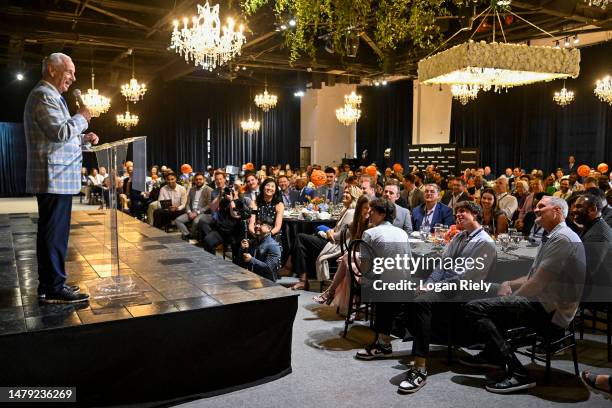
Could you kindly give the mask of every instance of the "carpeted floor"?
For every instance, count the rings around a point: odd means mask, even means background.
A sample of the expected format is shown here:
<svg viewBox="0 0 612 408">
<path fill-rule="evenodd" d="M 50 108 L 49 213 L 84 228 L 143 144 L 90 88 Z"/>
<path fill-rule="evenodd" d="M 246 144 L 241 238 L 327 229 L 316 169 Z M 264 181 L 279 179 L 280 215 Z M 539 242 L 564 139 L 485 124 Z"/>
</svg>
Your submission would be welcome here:
<svg viewBox="0 0 612 408">
<path fill-rule="evenodd" d="M 332 308 L 315 304 L 310 300 L 314 293 L 304 292 L 299 299 L 299 307 L 294 327 L 292 364 L 294 373 L 272 382 L 235 392 L 190 402 L 180 406 L 185 408 L 206 407 L 295 407 L 403 407 L 407 406 L 440 408 L 449 407 L 548 407 L 565 405 L 575 407 L 611 407 L 612 403 L 599 396 L 590 394 L 577 377 L 573 376 L 573 365 L 569 353 L 553 361 L 553 386 L 540 385 L 526 393 L 504 396 L 492 394 L 484 390 L 487 371 L 467 368 L 455 362 L 450 368 L 446 364 L 446 347 L 438 348 L 431 363 L 427 385 L 414 395 L 400 395 L 396 391 L 410 357 L 411 343 L 397 340 L 393 343 L 394 350 L 403 352 L 401 357 L 386 360 L 365 362 L 353 359 L 356 351 L 372 339 L 372 333 L 361 323 L 350 328 L 347 340 L 341 337 L 343 323 Z M 584 341 L 579 342 L 580 370 L 594 365 L 598 372 L 612 373 L 611 365 L 606 363 L 605 340 L 603 336 L 586 335 Z M 543 384 L 544 371 L 542 366 L 529 366 L 537 380 Z M 250 367 L 236 367 L 237 371 Z"/>
<path fill-rule="evenodd" d="M 364 362 L 353 359 L 356 351 L 372 340 L 372 332 L 361 323 L 352 326 L 346 339 L 342 338 L 343 321 L 332 308 L 315 304 L 310 300 L 314 293 L 302 292 L 293 332 L 292 373 L 275 381 L 234 392 L 185 403 L 180 407 L 246 407 L 250 408 L 287 407 L 333 407 L 402 407 L 407 406 L 440 408 L 449 407 L 545 407 L 565 405 L 575 407 L 612 407 L 612 403 L 588 392 L 579 379 L 573 376 L 573 368 L 569 353 L 554 360 L 552 386 L 540 385 L 526 393 L 502 396 L 489 393 L 483 388 L 491 372 L 471 369 L 456 363 L 449 368 L 446 364 L 446 348 L 438 348 L 430 362 L 428 384 L 415 395 L 399 395 L 396 390 L 410 359 L 409 352 L 411 344 L 396 340 L 392 347 L 402 355 L 387 360 Z M 586 334 L 584 341 L 579 341 L 580 370 L 593 367 L 596 372 L 612 373 L 612 365 L 606 362 L 605 337 Z M 37 212 L 36 199 L 30 198 L 0 198 L 0 213 Z M 529 366 L 539 383 L 543 383 L 544 373 L 542 366 Z M 73 210 L 87 210 L 95 207 L 79 204 L 75 197 Z M 236 370 L 248 370 L 250 367 L 235 367 Z"/>
</svg>

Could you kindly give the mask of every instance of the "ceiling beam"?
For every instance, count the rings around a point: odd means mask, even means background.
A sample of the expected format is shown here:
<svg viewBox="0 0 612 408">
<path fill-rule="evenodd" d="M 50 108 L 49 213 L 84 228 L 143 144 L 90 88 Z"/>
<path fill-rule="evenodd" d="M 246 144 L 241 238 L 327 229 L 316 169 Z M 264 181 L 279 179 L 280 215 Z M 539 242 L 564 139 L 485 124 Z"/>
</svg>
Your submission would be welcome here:
<svg viewBox="0 0 612 408">
<path fill-rule="evenodd" d="M 86 0 L 84 6 L 99 13 L 117 20 L 122 22 L 144 30 L 148 29 L 148 27 L 140 23 L 128 18 L 122 16 L 97 6 L 90 4 Z M 80 4 L 82 0 L 66 0 L 76 4 Z"/>
<path fill-rule="evenodd" d="M 173 20 L 178 18 L 187 12 L 198 0 L 184 0 L 180 5 L 173 9 L 164 16 L 154 23 L 150 30 L 146 33 L 146 38 L 148 38 L 155 33 L 164 27 L 165 25 L 170 24 Z"/>
</svg>

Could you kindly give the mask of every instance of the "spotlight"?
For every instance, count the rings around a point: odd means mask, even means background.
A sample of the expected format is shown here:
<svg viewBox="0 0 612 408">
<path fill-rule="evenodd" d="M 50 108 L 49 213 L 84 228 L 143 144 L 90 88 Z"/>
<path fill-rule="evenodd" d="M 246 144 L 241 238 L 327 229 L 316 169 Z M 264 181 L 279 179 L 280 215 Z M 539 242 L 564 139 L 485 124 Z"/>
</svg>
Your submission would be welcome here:
<svg viewBox="0 0 612 408">
<path fill-rule="evenodd" d="M 22 73 L 18 73 L 16 76 L 16 78 L 18 81 L 22 81 L 24 79 L 24 75 Z"/>
<path fill-rule="evenodd" d="M 297 90 L 294 94 L 295 97 L 300 97 L 300 98 L 304 96 L 305 95 L 304 91 L 300 90 L 298 92 Z"/>
<path fill-rule="evenodd" d="M 578 44 L 579 43 L 579 39 L 578 34 L 575 34 L 573 42 L 574 44 Z"/>
<path fill-rule="evenodd" d="M 382 83 L 383 86 L 386 86 L 387 85 L 387 81 L 385 80 L 383 80 Z"/>
<path fill-rule="evenodd" d="M 245 66 L 242 66 L 241 68 L 243 71 L 247 69 Z"/>
<path fill-rule="evenodd" d="M 376 86 L 376 87 L 380 86 L 380 82 L 376 80 L 374 82 L 374 86 Z"/>
<path fill-rule="evenodd" d="M 287 28 L 288 27 L 284 24 L 283 24 L 280 26 L 281 30 L 286 30 Z"/>
<path fill-rule="evenodd" d="M 568 37 L 566 37 L 564 41 L 564 45 L 565 47 L 569 47 L 570 46 L 570 42 Z"/>
<path fill-rule="evenodd" d="M 293 19 L 292 19 L 288 22 L 289 26 L 294 27 L 296 26 L 296 21 Z"/>
</svg>

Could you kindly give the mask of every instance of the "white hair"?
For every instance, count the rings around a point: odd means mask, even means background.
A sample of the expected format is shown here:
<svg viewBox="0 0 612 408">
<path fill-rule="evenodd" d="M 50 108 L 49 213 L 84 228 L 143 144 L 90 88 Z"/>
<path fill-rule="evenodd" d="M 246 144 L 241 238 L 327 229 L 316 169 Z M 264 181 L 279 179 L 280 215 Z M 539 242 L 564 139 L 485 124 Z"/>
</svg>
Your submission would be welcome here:
<svg viewBox="0 0 612 408">
<path fill-rule="evenodd" d="M 517 180 L 515 184 L 516 185 L 520 184 L 526 192 L 529 188 L 527 182 L 523 180 Z"/>
<path fill-rule="evenodd" d="M 70 60 L 70 57 L 68 55 L 58 52 L 51 54 L 43 59 L 42 64 L 42 76 L 44 77 L 48 75 L 48 65 L 55 66 L 55 67 L 64 65 L 66 59 Z"/>
<path fill-rule="evenodd" d="M 557 207 L 561 209 L 563 214 L 563 217 L 566 218 L 568 214 L 569 209 L 566 200 L 563 199 L 559 197 L 552 197 L 548 196 L 547 198 L 548 198 L 550 203 L 553 207 Z"/>
</svg>

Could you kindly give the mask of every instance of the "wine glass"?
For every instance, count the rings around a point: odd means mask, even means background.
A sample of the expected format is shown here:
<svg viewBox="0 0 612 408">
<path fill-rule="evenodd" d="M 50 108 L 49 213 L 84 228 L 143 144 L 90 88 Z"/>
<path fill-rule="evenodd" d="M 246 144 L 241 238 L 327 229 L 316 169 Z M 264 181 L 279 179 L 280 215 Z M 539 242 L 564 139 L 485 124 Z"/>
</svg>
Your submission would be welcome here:
<svg viewBox="0 0 612 408">
<path fill-rule="evenodd" d="M 498 239 L 503 251 L 506 252 L 508 251 L 508 248 L 510 244 L 510 237 L 508 234 L 504 233 L 498 235 Z"/>
<path fill-rule="evenodd" d="M 425 242 L 427 242 L 429 238 L 430 234 L 430 226 L 428 225 L 421 225 L 420 230 L 419 229 L 421 239 Z"/>
</svg>

